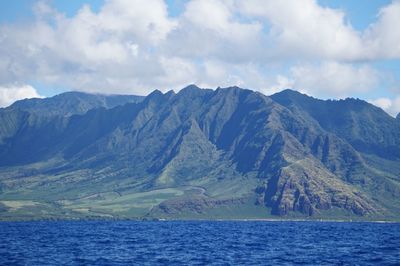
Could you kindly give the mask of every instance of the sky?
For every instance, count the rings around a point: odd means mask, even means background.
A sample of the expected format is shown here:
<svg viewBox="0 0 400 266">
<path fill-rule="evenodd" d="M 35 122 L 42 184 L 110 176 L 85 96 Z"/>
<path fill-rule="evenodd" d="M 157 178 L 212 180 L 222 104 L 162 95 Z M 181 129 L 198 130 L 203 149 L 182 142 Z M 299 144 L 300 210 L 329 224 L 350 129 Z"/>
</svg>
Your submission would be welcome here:
<svg viewBox="0 0 400 266">
<path fill-rule="evenodd" d="M 267 95 L 289 88 L 323 99 L 335 99 L 351 97 L 364 99 L 380 107 L 393 116 L 400 112 L 400 0 L 377 0 L 371 1 L 349 0 L 108 0 L 76 0 L 72 1 L 50 0 L 15 0 L 0 2 L 0 106 L 6 106 L 18 99 L 36 97 L 46 97 L 72 90 L 97 93 L 146 95 L 155 89 L 166 91 L 172 89 L 176 91 L 192 83 L 205 88 L 236 86 L 259 91 Z"/>
</svg>

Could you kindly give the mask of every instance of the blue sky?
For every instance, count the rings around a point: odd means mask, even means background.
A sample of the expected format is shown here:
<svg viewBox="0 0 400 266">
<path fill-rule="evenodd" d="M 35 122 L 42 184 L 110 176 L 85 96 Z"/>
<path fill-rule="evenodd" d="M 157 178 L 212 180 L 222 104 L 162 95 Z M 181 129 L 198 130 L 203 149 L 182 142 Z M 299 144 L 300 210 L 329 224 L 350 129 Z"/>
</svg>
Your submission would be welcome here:
<svg viewBox="0 0 400 266">
<path fill-rule="evenodd" d="M 365 29 L 371 22 L 375 20 L 379 8 L 388 4 L 392 1 L 388 0 L 377 0 L 371 1 L 349 0 L 319 0 L 319 3 L 323 6 L 345 10 L 352 25 L 358 29 Z M 32 19 L 33 15 L 32 8 L 37 0 L 14 0 L 12 1 L 0 1 L 0 22 L 14 22 L 20 20 Z M 104 3 L 104 0 L 82 0 L 66 1 L 54 0 L 49 2 L 56 8 L 69 16 L 73 16 L 82 6 L 86 4 L 90 5 L 93 10 L 98 11 Z M 183 12 L 184 6 L 187 1 L 183 0 L 167 0 L 168 10 L 171 16 L 176 16 Z"/>
<path fill-rule="evenodd" d="M 365 29 L 371 23 L 376 20 L 377 14 L 380 8 L 386 5 L 390 4 L 391 1 L 387 0 L 362 1 L 359 0 L 318 0 L 321 5 L 333 8 L 341 9 L 345 11 L 347 15 L 349 20 L 354 27 L 360 30 Z"/>
<path fill-rule="evenodd" d="M 363 29 L 376 19 L 377 12 L 381 7 L 390 3 L 390 0 L 377 0 L 371 1 L 349 0 L 319 0 L 319 3 L 323 6 L 345 10 L 352 25 L 358 29 Z M 37 0 L 15 0 L 11 1 L 0 1 L 0 22 L 12 22 L 31 19 L 33 18 L 33 6 Z M 78 0 L 68 1 L 52 0 L 54 1 L 49 1 L 55 8 L 69 16 L 73 16 L 82 6 L 86 4 L 90 5 L 93 10 L 98 11 L 104 3 L 104 0 Z M 185 4 L 188 0 L 167 0 L 168 10 L 171 16 L 177 16 L 183 12 Z"/>
<path fill-rule="evenodd" d="M 190 82 L 205 87 L 237 85 L 270 94 L 288 86 L 320 98 L 332 98 L 355 97 L 366 99 L 394 114 L 400 111 L 400 41 L 396 23 L 400 20 L 400 1 L 379 0 L 371 1 L 347 0 L 289 0 L 277 1 L 177 0 L 131 0 L 90 0 L 58 1 L 14 0 L 0 2 L 0 58 L 4 63 L 0 67 L 0 95 L 5 95 L 0 101 L 0 105 L 5 105 L 19 97 L 51 96 L 64 91 L 73 90 L 108 93 L 148 94 L 152 89 L 177 90 Z M 91 9 L 84 9 L 83 5 L 88 5 Z"/>
</svg>

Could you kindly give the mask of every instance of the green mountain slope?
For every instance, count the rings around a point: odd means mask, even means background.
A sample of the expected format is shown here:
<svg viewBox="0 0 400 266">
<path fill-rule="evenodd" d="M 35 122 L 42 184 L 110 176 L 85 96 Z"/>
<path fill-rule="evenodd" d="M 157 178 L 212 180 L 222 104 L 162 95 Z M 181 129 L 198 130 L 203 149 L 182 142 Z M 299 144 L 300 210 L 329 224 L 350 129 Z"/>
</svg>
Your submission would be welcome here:
<svg viewBox="0 0 400 266">
<path fill-rule="evenodd" d="M 97 100 L 81 98 L 73 107 L 60 104 L 59 99 L 38 100 L 30 109 L 8 108 L 0 110 L 0 187 L 1 219 L 94 217 L 223 218 L 314 217 L 380 219 L 396 219 L 400 214 L 400 167 L 398 123 L 378 108 L 358 100 L 332 101 L 321 101 L 293 91 L 287 91 L 268 97 L 260 93 L 235 87 L 215 90 L 204 90 L 191 85 L 176 93 L 155 91 L 143 99 L 121 97 L 115 105 L 100 105 Z M 63 109 L 57 110 L 55 100 Z M 47 108 L 51 116 L 43 114 Z M 100 102 L 109 102 L 106 96 Z M 342 110 L 335 114 L 331 110 Z"/>
<path fill-rule="evenodd" d="M 271 96 L 272 99 L 295 112 L 299 111 L 306 115 L 310 116 L 318 122 L 322 128 L 339 136 L 347 141 L 356 149 L 364 153 L 376 154 L 382 157 L 396 158 L 400 158 L 400 125 L 394 121 L 396 120 L 381 109 L 370 104 L 362 100 L 349 98 L 350 99 L 335 101 L 330 100 L 325 101 L 312 98 L 295 91 L 286 90 Z"/>
</svg>

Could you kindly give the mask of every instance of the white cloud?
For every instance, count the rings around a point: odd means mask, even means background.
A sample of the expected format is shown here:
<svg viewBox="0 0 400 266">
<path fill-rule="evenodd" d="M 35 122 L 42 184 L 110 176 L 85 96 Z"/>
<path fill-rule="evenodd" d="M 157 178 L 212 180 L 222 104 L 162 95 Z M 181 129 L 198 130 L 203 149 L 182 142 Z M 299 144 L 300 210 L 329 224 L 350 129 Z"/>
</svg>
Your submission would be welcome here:
<svg viewBox="0 0 400 266">
<path fill-rule="evenodd" d="M 264 90 L 263 92 L 268 95 L 272 95 L 273 94 L 281 91 L 285 89 L 289 89 L 294 87 L 294 82 L 296 82 L 292 79 L 282 75 L 277 75 L 276 78 L 275 82 L 269 87 Z"/>
<path fill-rule="evenodd" d="M 29 25 L 18 25 L 4 26 L 0 28 L 0 77 L 0 83 L 21 82 L 28 80 L 38 80 L 51 86 L 60 85 L 78 90 L 105 92 L 146 94 L 150 89 L 161 86 L 154 81 L 164 81 L 168 79 L 178 79 L 167 75 L 175 74 L 173 70 L 166 68 L 164 62 L 165 57 L 158 53 L 158 47 L 170 31 L 175 27 L 176 23 L 168 17 L 166 4 L 161 0 L 139 1 L 114 0 L 106 2 L 98 13 L 93 12 L 88 5 L 83 6 L 73 18 L 66 18 L 43 2 L 39 2 L 36 7 L 37 20 Z"/>
<path fill-rule="evenodd" d="M 393 116 L 395 116 L 400 113 L 400 96 L 398 96 L 393 99 L 385 98 L 379 98 L 374 100 L 370 100 L 370 104 L 371 103 L 381 108 L 388 113 Z"/>
<path fill-rule="evenodd" d="M 388 110 L 392 105 L 392 100 L 391 100 L 387 98 L 377 98 L 379 99 L 371 100 L 370 102 L 375 105 L 385 110 Z"/>
<path fill-rule="evenodd" d="M 320 7 L 315 0 L 282 0 L 278 1 L 250 0 L 240 2 L 242 5 L 242 12 L 247 15 L 260 17 L 266 20 L 270 26 L 268 34 L 268 41 L 272 43 L 272 51 L 269 51 L 269 56 L 283 57 L 286 58 L 290 57 L 319 58 L 339 60 L 351 60 L 359 57 L 364 49 L 358 32 L 353 29 L 345 20 L 345 13 L 340 10 Z"/>
<path fill-rule="evenodd" d="M 258 60 L 258 56 L 263 48 L 262 37 L 262 26 L 260 22 L 254 21 L 246 22 L 238 20 L 237 13 L 238 11 L 233 1 L 215 0 L 192 0 L 186 4 L 186 8 L 181 17 L 179 17 L 177 27 L 171 32 L 166 41 L 164 51 L 168 54 L 175 56 L 179 56 L 193 60 L 221 60 L 228 63 L 247 63 Z"/>
<path fill-rule="evenodd" d="M 291 69 L 294 88 L 315 95 L 327 97 L 346 97 L 350 96 L 354 93 L 364 93 L 376 88 L 380 81 L 380 75 L 376 70 L 367 65 L 355 66 L 348 64 L 342 64 L 335 62 L 324 62 L 324 63 L 312 65 L 304 65 L 296 66 Z"/>
<path fill-rule="evenodd" d="M 154 88 L 178 89 L 189 83 L 211 86 L 238 85 L 270 93 L 282 88 L 291 87 L 334 97 L 370 91 L 381 81 L 380 73 L 368 65 L 370 60 L 391 59 L 400 58 L 400 33 L 396 29 L 400 15 L 400 1 L 394 1 L 381 10 L 376 21 L 364 31 L 356 31 L 347 20 L 345 11 L 320 6 L 316 0 L 192 0 L 187 2 L 182 13 L 176 17 L 169 16 L 166 3 L 162 0 L 107 0 L 97 13 L 86 4 L 73 17 L 67 17 L 44 2 L 39 2 L 35 7 L 36 19 L 28 24 L 0 24 L 0 84 L 26 83 L 37 81 L 50 87 L 61 85 L 68 88 L 93 92 L 146 94 Z M 283 73 L 291 68 L 290 75 Z M 286 65 L 280 69 L 274 66 Z"/>
<path fill-rule="evenodd" d="M 398 25 L 400 25 L 400 1 L 396 0 L 390 4 L 386 6 L 381 9 L 378 15 L 378 20 L 367 29 L 364 33 L 364 45 L 368 48 L 367 52 L 364 56 L 369 59 L 377 59 L 381 58 L 396 59 L 400 58 L 400 32 L 398 29 Z"/>
<path fill-rule="evenodd" d="M 16 101 L 19 100 L 29 98 L 41 98 L 41 97 L 33 87 L 28 85 L 10 85 L 12 86 L 3 87 L 5 86 L 0 86 L 0 107 L 5 107 L 10 105 Z"/>
<path fill-rule="evenodd" d="M 241 12 L 248 16 L 255 16 L 267 21 L 268 35 L 267 41 L 271 44 L 267 47 L 273 50 L 267 56 L 275 56 L 279 58 L 313 58 L 325 60 L 346 61 L 346 62 L 385 59 L 400 59 L 400 31 L 396 30 L 400 22 L 400 0 L 395 0 L 386 6 L 382 7 L 377 16 L 377 20 L 364 31 L 356 31 L 349 22 L 344 11 L 320 6 L 316 0 L 282 0 L 278 1 L 268 0 L 249 0 L 240 2 Z"/>
</svg>

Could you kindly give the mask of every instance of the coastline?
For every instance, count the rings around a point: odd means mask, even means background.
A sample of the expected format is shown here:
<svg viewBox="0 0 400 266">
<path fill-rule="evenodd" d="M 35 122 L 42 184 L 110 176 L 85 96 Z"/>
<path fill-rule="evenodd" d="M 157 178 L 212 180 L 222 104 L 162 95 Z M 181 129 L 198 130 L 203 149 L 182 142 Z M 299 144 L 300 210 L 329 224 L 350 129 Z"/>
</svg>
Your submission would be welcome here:
<svg viewBox="0 0 400 266">
<path fill-rule="evenodd" d="M 370 219 L 313 219 L 289 218 L 285 219 L 279 218 L 244 218 L 210 219 L 194 219 L 164 218 L 119 218 L 115 217 L 111 218 L 107 217 L 88 217 L 84 218 L 54 218 L 10 219 L 0 219 L 0 223 L 41 222 L 109 222 L 285 222 L 301 222 L 305 223 L 309 222 L 313 223 L 317 222 L 322 223 L 364 223 L 395 224 L 400 223 L 400 219 L 386 220 L 375 219 L 368 220 Z"/>
</svg>

